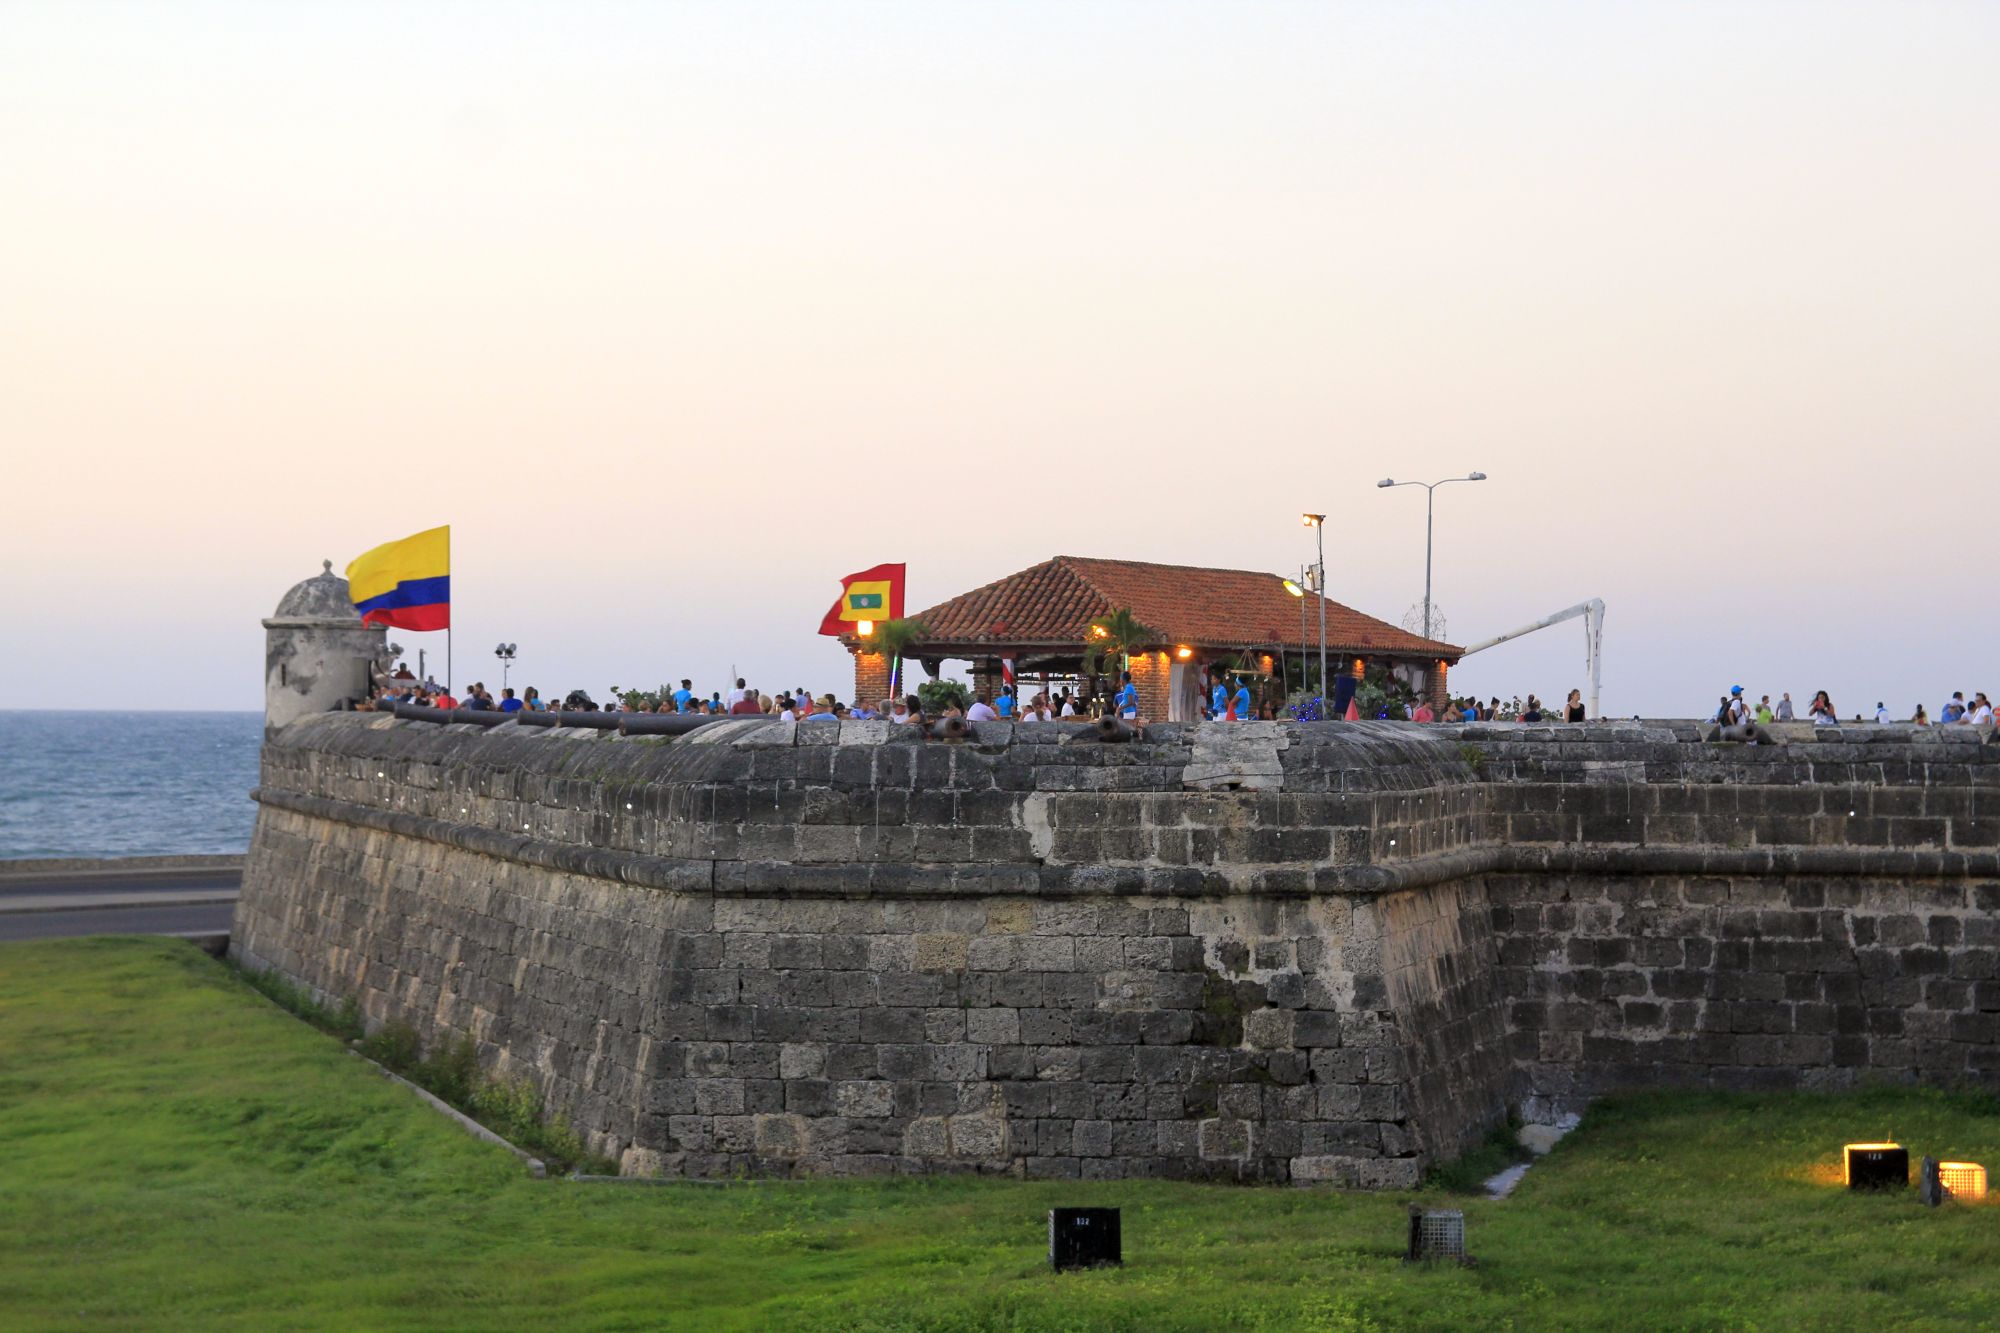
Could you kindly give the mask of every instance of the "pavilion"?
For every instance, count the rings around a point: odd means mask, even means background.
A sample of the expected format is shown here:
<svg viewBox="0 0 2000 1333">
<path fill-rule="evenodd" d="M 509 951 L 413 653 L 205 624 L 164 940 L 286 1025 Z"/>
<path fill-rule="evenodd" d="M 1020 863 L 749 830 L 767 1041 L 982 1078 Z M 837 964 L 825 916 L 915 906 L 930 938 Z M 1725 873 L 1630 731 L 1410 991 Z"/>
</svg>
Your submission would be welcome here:
<svg viewBox="0 0 2000 1333">
<path fill-rule="evenodd" d="M 1039 675 L 1073 677 L 1081 670 L 1091 621 L 1121 609 L 1158 634 L 1129 662 L 1145 716 L 1156 721 L 1199 720 L 1203 667 L 1216 662 L 1246 663 L 1254 674 L 1296 685 L 1303 662 L 1318 663 L 1320 601 L 1325 601 L 1328 672 L 1359 671 L 1363 664 L 1387 666 L 1436 707 L 1444 702 L 1448 669 L 1463 654 L 1460 647 L 1433 641 L 1304 590 L 1269 572 L 1058 556 L 915 614 L 928 631 L 914 655 L 933 676 L 945 660 L 970 662 L 975 692 L 991 697 L 1000 687 L 1003 659 L 1011 659 L 1022 696 L 1033 693 Z M 862 638 L 849 635 L 841 640 L 855 655 L 855 699 L 872 701 L 887 696 L 890 664 Z"/>
</svg>

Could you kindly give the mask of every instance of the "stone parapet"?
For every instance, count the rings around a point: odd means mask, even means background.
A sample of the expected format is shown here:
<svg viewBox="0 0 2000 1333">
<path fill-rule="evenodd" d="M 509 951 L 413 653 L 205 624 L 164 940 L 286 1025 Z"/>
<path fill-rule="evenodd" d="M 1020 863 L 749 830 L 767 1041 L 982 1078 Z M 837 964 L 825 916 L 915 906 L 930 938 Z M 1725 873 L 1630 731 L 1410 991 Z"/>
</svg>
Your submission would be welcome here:
<svg viewBox="0 0 2000 1333">
<path fill-rule="evenodd" d="M 307 718 L 269 737 L 233 946 L 241 958 L 435 1035 L 470 1034 L 491 1069 L 528 1074 L 592 1141 L 634 1170 L 703 1175 L 979 1170 L 1038 1176 L 1164 1175 L 1399 1186 L 1476 1138 L 1513 1104 L 1563 1110 L 1607 1087 L 1653 1082 L 1724 1086 L 1834 1086 L 1868 1074 L 2000 1084 L 1995 922 L 2000 865 L 2000 752 L 1971 729 L 1827 728 L 1769 747 L 1713 742 L 1694 725 L 1189 724 L 1150 726 L 1134 744 L 1105 744 L 1081 724 L 981 724 L 969 743 L 930 742 L 889 723 L 727 721 L 672 740 L 557 728 L 447 726 L 361 714 Z"/>
</svg>

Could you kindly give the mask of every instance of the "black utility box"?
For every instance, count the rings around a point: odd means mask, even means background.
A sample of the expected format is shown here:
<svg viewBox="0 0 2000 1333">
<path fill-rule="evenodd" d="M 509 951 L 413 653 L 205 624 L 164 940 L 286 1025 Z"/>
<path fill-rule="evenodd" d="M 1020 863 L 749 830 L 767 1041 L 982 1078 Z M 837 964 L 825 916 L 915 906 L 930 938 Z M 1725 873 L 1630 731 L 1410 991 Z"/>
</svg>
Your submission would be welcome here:
<svg viewBox="0 0 2000 1333">
<path fill-rule="evenodd" d="M 1122 1247 L 1120 1231 L 1120 1210 L 1116 1208 L 1050 1209 L 1048 1216 L 1050 1264 L 1057 1271 L 1080 1268 L 1122 1264 Z"/>
<path fill-rule="evenodd" d="M 1855 1189 L 1905 1188 L 1909 1182 L 1909 1159 L 1907 1149 L 1896 1144 L 1849 1144 L 1845 1149 L 1845 1168 L 1848 1188 Z"/>
</svg>

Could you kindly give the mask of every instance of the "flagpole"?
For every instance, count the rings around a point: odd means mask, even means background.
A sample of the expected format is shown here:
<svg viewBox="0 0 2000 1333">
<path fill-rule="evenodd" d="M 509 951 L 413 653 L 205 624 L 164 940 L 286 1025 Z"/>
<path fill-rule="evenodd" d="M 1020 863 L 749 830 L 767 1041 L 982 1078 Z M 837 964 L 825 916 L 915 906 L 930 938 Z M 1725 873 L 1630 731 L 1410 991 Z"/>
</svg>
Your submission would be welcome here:
<svg viewBox="0 0 2000 1333">
<path fill-rule="evenodd" d="M 451 693 L 453 688 L 452 647 L 452 619 L 448 609 L 446 630 L 447 634 L 447 693 Z M 450 527 L 446 524 L 446 571 L 449 578 L 451 564 L 450 555 Z"/>
</svg>

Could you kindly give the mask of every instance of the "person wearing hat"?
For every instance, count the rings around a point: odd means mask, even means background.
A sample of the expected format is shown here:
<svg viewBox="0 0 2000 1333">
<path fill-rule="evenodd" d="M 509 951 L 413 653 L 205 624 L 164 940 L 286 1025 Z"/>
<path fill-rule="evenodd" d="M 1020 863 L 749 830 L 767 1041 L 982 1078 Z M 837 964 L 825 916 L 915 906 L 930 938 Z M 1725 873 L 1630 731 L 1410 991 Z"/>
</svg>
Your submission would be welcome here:
<svg viewBox="0 0 2000 1333">
<path fill-rule="evenodd" d="M 1721 721 L 1726 725 L 1741 725 L 1748 721 L 1749 710 L 1742 685 L 1732 685 Z"/>
</svg>

